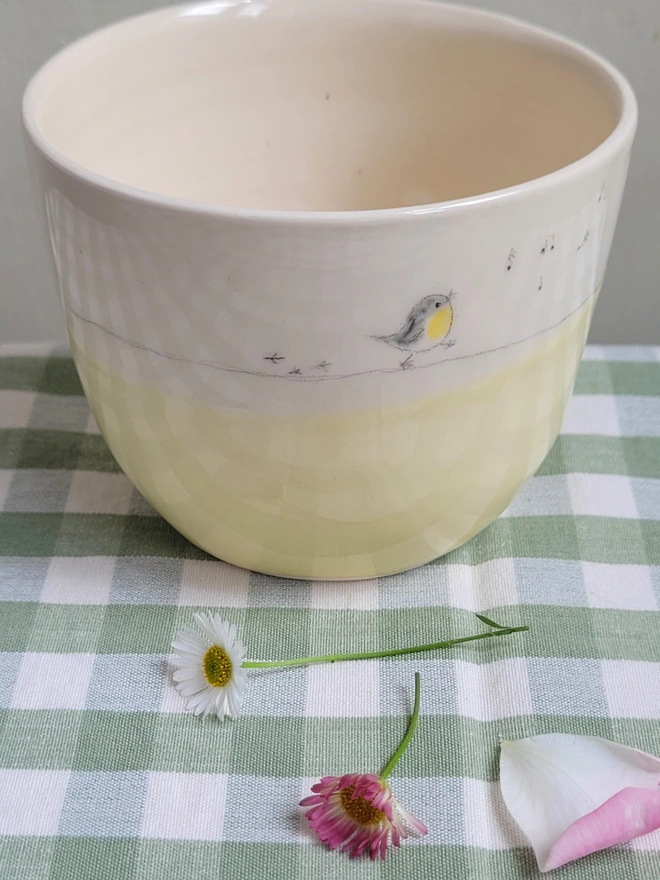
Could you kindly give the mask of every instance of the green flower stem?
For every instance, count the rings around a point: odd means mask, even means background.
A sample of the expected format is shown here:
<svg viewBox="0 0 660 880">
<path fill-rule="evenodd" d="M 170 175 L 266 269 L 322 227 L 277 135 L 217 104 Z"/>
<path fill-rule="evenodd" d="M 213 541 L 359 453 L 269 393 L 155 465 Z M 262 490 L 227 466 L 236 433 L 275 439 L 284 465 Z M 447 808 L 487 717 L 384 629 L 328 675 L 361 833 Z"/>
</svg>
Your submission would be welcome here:
<svg viewBox="0 0 660 880">
<path fill-rule="evenodd" d="M 245 668 L 267 668 L 343 661 L 375 659 L 449 648 L 467 642 L 504 636 L 519 632 L 525 632 L 529 630 L 529 626 L 509 627 L 502 627 L 498 625 L 498 629 L 469 636 L 427 644 L 383 651 L 345 654 L 331 654 L 312 657 L 267 661 L 244 661 L 242 665 Z"/>
<path fill-rule="evenodd" d="M 407 731 L 402 741 L 381 773 L 381 777 L 384 781 L 389 775 L 403 755 L 415 733 L 418 724 L 420 703 L 420 675 L 417 671 L 415 674 L 415 684 L 414 707 Z"/>
</svg>

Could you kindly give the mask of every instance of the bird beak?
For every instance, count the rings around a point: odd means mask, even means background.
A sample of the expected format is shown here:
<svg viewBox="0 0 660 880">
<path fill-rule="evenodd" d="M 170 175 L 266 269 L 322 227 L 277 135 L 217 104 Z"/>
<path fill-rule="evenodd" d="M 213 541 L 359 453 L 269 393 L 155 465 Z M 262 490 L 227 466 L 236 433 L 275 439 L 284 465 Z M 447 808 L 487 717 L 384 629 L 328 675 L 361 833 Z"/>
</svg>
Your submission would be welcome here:
<svg viewBox="0 0 660 880">
<path fill-rule="evenodd" d="M 457 294 L 456 291 L 452 290 L 451 289 L 447 295 L 447 298 L 449 299 L 450 303 Z"/>
</svg>

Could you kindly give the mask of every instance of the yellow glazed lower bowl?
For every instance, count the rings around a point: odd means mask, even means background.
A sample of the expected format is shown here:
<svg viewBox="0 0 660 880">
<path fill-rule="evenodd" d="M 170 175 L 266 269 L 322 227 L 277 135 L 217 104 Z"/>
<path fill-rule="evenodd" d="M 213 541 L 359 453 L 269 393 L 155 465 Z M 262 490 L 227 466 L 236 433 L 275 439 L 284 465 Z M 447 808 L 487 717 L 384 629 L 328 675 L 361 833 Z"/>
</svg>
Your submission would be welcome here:
<svg viewBox="0 0 660 880">
<path fill-rule="evenodd" d="M 129 20 L 72 45 L 41 69 L 28 88 L 23 106 L 27 138 L 77 368 L 101 430 L 122 468 L 156 509 L 194 544 L 234 564 L 285 577 L 325 579 L 366 578 L 412 568 L 459 546 L 490 523 L 539 465 L 556 437 L 573 383 L 611 244 L 636 123 L 635 100 L 624 78 L 605 61 L 566 40 L 506 18 L 422 0 L 279 0 L 174 7 Z"/>
<path fill-rule="evenodd" d="M 318 579 L 365 578 L 407 569 L 451 550 L 483 529 L 505 508 L 518 488 L 539 466 L 557 435 L 585 340 L 591 309 L 589 302 L 563 327 L 548 336 L 533 354 L 472 385 L 385 409 L 339 415 L 292 418 L 215 410 L 181 396 L 165 396 L 144 385 L 127 382 L 78 350 L 75 359 L 87 393 L 104 435 L 123 469 L 153 506 L 185 536 L 214 555 L 244 567 L 273 574 Z"/>
</svg>

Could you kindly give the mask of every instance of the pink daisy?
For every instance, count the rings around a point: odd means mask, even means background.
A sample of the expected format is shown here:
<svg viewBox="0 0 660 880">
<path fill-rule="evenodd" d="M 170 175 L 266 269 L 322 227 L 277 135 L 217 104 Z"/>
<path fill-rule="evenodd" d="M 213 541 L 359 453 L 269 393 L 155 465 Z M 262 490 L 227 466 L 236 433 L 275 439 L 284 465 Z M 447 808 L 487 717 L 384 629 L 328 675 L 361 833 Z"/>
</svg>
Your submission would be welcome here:
<svg viewBox="0 0 660 880">
<path fill-rule="evenodd" d="M 311 787 L 314 794 L 302 800 L 299 805 L 310 808 L 305 812 L 311 827 L 330 849 L 340 849 L 347 852 L 353 857 L 357 857 L 368 851 L 371 859 L 385 858 L 389 844 L 400 847 L 400 840 L 406 838 L 411 834 L 427 834 L 427 828 L 396 801 L 388 784 L 383 778 L 373 774 L 347 774 L 341 777 L 327 776 Z"/>
<path fill-rule="evenodd" d="M 330 849 L 340 849 L 357 858 L 367 851 L 372 859 L 385 859 L 389 845 L 400 846 L 400 841 L 412 834 L 427 835 L 427 828 L 396 801 L 386 780 L 406 750 L 415 732 L 419 717 L 420 695 L 420 675 L 416 672 L 414 708 L 406 735 L 380 775 L 370 774 L 347 774 L 340 777 L 328 776 L 312 786 L 312 795 L 303 799 L 299 805 L 307 808 L 306 815 L 313 830 Z"/>
</svg>

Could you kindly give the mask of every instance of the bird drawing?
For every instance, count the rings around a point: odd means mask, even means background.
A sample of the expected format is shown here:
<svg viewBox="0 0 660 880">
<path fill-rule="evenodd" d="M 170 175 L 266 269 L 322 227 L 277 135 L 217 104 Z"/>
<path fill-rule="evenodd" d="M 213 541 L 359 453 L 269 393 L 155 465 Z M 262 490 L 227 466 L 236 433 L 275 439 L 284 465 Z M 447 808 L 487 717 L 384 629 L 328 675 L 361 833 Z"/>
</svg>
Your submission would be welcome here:
<svg viewBox="0 0 660 880">
<path fill-rule="evenodd" d="M 390 335 L 372 337 L 403 351 L 412 353 L 426 351 L 440 345 L 448 348 L 456 342 L 447 338 L 453 324 L 454 314 L 451 302 L 455 292 L 451 291 L 448 295 L 440 294 L 427 296 L 420 300 L 411 310 L 401 328 L 396 332 Z M 406 359 L 406 365 L 410 366 L 410 360 Z"/>
</svg>

